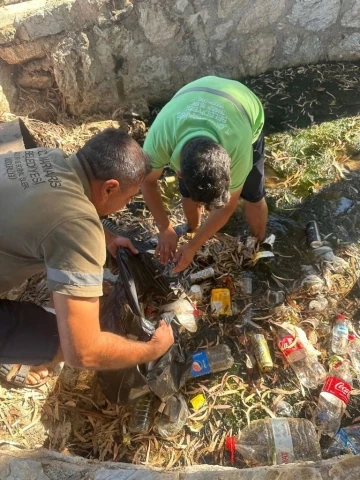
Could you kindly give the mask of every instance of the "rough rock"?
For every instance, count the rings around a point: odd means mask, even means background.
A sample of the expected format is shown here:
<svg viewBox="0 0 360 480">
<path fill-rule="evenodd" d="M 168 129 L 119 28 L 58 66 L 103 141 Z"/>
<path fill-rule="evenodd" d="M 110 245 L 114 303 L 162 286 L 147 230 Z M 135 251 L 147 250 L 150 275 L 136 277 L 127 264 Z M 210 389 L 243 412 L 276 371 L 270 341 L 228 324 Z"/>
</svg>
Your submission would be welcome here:
<svg viewBox="0 0 360 480">
<path fill-rule="evenodd" d="M 64 32 L 76 31 L 87 28 L 97 22 L 101 8 L 105 0 L 66 0 L 62 2 L 51 2 L 51 0 L 31 0 L 25 3 L 10 5 L 3 8 L 2 17 L 0 21 L 0 36 L 3 29 L 8 29 L 10 25 L 14 27 L 12 31 L 13 39 L 7 35 L 6 40 L 8 42 L 15 39 L 22 41 L 28 41 L 35 40 L 42 37 L 46 37 Z"/>
<path fill-rule="evenodd" d="M 291 55 L 295 52 L 299 41 L 299 37 L 296 35 L 292 36 L 287 37 L 283 43 L 283 51 L 285 55 Z"/>
<path fill-rule="evenodd" d="M 243 66 L 241 74 L 244 75 L 256 75 L 267 70 L 271 63 L 277 41 L 276 36 L 272 34 L 266 34 L 262 36 L 262 40 L 260 43 L 258 36 L 255 35 L 246 39 L 242 48 L 241 56 L 243 60 Z"/>
<path fill-rule="evenodd" d="M 67 479 L 106 480 L 241 480 L 358 480 L 359 476 L 360 462 L 360 456 L 348 456 L 335 458 L 317 463 L 297 464 L 267 467 L 252 468 L 239 470 L 225 467 L 204 465 L 184 468 L 173 472 L 161 472 L 150 470 L 142 466 L 113 462 L 88 461 L 83 458 L 60 454 L 42 449 L 30 452 L 25 450 L 2 450 L 0 441 L 0 478 L 8 480 L 63 480 Z"/>
<path fill-rule="evenodd" d="M 177 0 L 175 4 L 176 9 L 178 12 L 183 13 L 188 5 L 189 3 L 189 1 L 187 0 Z"/>
<path fill-rule="evenodd" d="M 229 21 L 216 26 L 215 28 L 215 32 L 212 36 L 212 40 L 225 40 L 227 36 L 228 36 L 230 31 L 233 27 L 234 24 L 231 20 Z"/>
<path fill-rule="evenodd" d="M 22 66 L 21 70 L 17 77 L 17 83 L 24 88 L 42 89 L 46 89 L 51 87 L 54 82 L 54 78 L 52 74 L 52 70 L 50 61 L 44 58 L 42 59 L 29 62 Z"/>
<path fill-rule="evenodd" d="M 242 6 L 243 10 L 240 21 L 238 25 L 238 32 L 241 34 L 249 33 L 266 28 L 277 21 L 283 14 L 285 7 L 285 0 L 267 0 L 265 7 L 263 0 L 248 0 L 247 4 Z"/>
<path fill-rule="evenodd" d="M 59 37 L 55 36 L 53 37 L 49 37 L 43 38 L 33 42 L 17 43 L 19 44 L 14 43 L 8 46 L 0 46 L 0 58 L 9 64 L 17 64 L 26 62 L 33 59 L 39 59 L 43 58 L 46 54 L 50 52 L 52 47 L 59 39 Z"/>
<path fill-rule="evenodd" d="M 90 48 L 89 37 L 84 33 L 79 34 L 73 34 L 61 40 L 54 50 L 52 55 L 55 80 L 61 92 L 64 97 L 69 111 L 75 115 L 81 115 L 84 111 L 93 113 L 97 111 L 106 111 L 113 108 L 119 100 L 116 88 L 111 92 L 109 86 L 115 87 L 106 79 L 107 72 L 102 69 L 102 65 L 94 58 Z"/>
<path fill-rule="evenodd" d="M 322 31 L 335 23 L 340 12 L 341 2 L 340 0 L 298 0 L 295 4 L 293 8 L 289 19 L 292 24 L 301 26 L 308 30 L 315 31 Z"/>
<path fill-rule="evenodd" d="M 321 43 L 319 37 L 316 35 L 310 34 L 305 37 L 299 49 L 299 54 L 298 52 L 299 59 L 299 63 L 304 64 L 313 63 L 318 61 L 323 58 L 324 52 L 324 47 Z"/>
<path fill-rule="evenodd" d="M 360 33 L 356 32 L 348 35 L 345 35 L 343 39 L 338 42 L 334 41 L 334 44 L 329 46 L 328 51 L 328 56 L 329 60 L 359 60 L 360 44 Z"/>
<path fill-rule="evenodd" d="M 244 75 L 256 75 L 272 68 L 279 68 L 330 59 L 360 60 L 359 38 L 360 32 L 360 0 L 190 0 L 165 0 L 30 0 L 0 7 L 0 59 L 11 65 L 16 65 L 14 82 L 24 88 L 47 88 L 54 85 L 60 93 L 57 102 L 65 100 L 69 111 L 74 115 L 118 109 L 136 108 L 146 112 L 149 104 L 166 101 L 183 85 L 202 75 L 215 74 L 237 79 Z M 49 70 L 45 70 L 36 63 L 42 59 L 50 62 Z"/>
<path fill-rule="evenodd" d="M 239 0 L 219 0 L 218 7 L 218 14 L 219 18 L 224 19 L 233 18 L 237 11 L 239 11 Z"/>
<path fill-rule="evenodd" d="M 138 5 L 139 23 L 146 37 L 152 44 L 166 46 L 175 36 L 179 29 L 179 25 L 167 19 L 160 6 L 151 2 L 146 1 L 141 3 Z"/>
<path fill-rule="evenodd" d="M 0 118 L 3 113 L 10 112 L 14 110 L 17 102 L 18 94 L 16 87 L 13 80 L 13 68 L 0 61 Z"/>
<path fill-rule="evenodd" d="M 353 5 L 351 9 L 347 11 L 346 11 L 341 20 L 341 24 L 345 27 L 349 27 L 358 28 L 360 27 L 360 0 L 355 0 Z"/>
</svg>

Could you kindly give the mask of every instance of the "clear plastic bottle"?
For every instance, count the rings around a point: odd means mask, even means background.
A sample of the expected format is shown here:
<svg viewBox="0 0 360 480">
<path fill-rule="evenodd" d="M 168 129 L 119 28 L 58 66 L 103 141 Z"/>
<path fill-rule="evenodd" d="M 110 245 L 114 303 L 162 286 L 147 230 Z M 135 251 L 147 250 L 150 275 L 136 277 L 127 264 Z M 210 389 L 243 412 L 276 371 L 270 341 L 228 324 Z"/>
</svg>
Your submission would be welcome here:
<svg viewBox="0 0 360 480">
<path fill-rule="evenodd" d="M 132 412 L 129 427 L 130 432 L 138 434 L 147 434 L 150 430 L 152 424 L 154 413 L 154 404 L 155 398 L 153 394 L 149 394 L 139 399 L 136 403 Z"/>
<path fill-rule="evenodd" d="M 224 371 L 230 369 L 234 363 L 234 358 L 232 357 L 230 348 L 224 344 L 220 344 L 192 354 L 193 363 L 189 374 L 189 378 L 194 378 L 208 374 Z"/>
<path fill-rule="evenodd" d="M 320 446 L 317 437 L 315 429 L 312 423 L 305 419 L 283 418 L 268 418 L 254 421 L 240 432 L 239 437 L 229 437 L 226 441 L 226 449 L 231 452 L 231 461 L 234 463 L 236 452 L 239 452 L 249 466 L 259 466 L 284 464 L 296 462 L 311 461 L 316 461 L 321 460 Z"/>
<path fill-rule="evenodd" d="M 313 416 L 313 421 L 318 430 L 322 433 L 331 437 L 335 436 L 340 428 L 342 417 L 345 411 L 350 398 L 350 393 L 352 389 L 352 374 L 350 368 L 350 363 L 347 359 L 334 365 L 325 381 L 324 385 L 319 397 L 318 405 Z"/>
<path fill-rule="evenodd" d="M 281 329 L 278 335 L 278 345 L 280 349 L 295 373 L 301 383 L 308 388 L 316 388 L 323 382 L 326 377 L 326 372 L 323 366 L 319 362 L 315 356 L 308 353 L 300 341 L 287 331 L 283 329 Z"/>
<path fill-rule="evenodd" d="M 355 370 L 357 375 L 358 381 L 360 384 L 360 339 L 355 336 L 354 334 L 350 334 L 348 337 L 349 342 L 348 345 L 348 352 L 353 366 Z"/>
<path fill-rule="evenodd" d="M 161 437 L 167 439 L 175 436 L 179 434 L 183 429 L 190 414 L 186 401 L 181 394 L 175 394 L 174 396 L 170 397 L 166 403 L 165 409 L 162 414 L 156 419 L 154 428 Z"/>
<path fill-rule="evenodd" d="M 333 352 L 338 355 L 344 355 L 347 353 L 348 339 L 349 331 L 347 322 L 345 316 L 339 313 L 336 318 L 334 326 L 332 332 L 332 341 L 331 348 Z"/>
</svg>

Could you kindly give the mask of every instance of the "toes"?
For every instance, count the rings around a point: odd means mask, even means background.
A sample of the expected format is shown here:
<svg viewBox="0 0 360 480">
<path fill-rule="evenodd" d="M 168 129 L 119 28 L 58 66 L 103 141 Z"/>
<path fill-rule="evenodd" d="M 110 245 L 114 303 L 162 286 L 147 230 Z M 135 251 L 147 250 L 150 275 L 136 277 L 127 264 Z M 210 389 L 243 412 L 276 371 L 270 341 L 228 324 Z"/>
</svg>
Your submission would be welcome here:
<svg viewBox="0 0 360 480">
<path fill-rule="evenodd" d="M 30 372 L 26 380 L 26 383 L 29 385 L 34 385 L 38 383 L 41 379 L 40 376 L 35 373 Z"/>
<path fill-rule="evenodd" d="M 43 379 L 47 377 L 49 375 L 49 371 L 47 367 L 43 365 L 41 365 L 37 366 L 31 367 L 30 372 L 34 377 L 35 375 L 40 378 L 38 379 Z"/>
</svg>

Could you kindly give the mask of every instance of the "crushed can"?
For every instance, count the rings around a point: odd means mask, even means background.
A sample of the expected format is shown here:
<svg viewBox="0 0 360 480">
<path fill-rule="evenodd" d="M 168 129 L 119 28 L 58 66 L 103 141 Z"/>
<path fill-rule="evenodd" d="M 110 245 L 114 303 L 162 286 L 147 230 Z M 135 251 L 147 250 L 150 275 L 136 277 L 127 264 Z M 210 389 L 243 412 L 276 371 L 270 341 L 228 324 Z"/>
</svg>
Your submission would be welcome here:
<svg viewBox="0 0 360 480">
<path fill-rule="evenodd" d="M 213 268 L 212 267 L 208 267 L 210 268 L 205 269 L 190 275 L 190 280 L 193 284 L 194 283 L 210 278 L 215 276 L 215 272 Z"/>
<path fill-rule="evenodd" d="M 320 234 L 316 220 L 312 220 L 307 223 L 306 228 L 307 244 L 312 248 L 317 248 L 323 245 L 322 244 L 322 243 Z"/>
<path fill-rule="evenodd" d="M 255 357 L 258 363 L 259 367 L 262 372 L 268 372 L 272 370 L 274 365 L 271 356 L 267 341 L 263 334 L 259 333 L 251 333 L 250 335 L 252 347 L 253 347 Z"/>
<path fill-rule="evenodd" d="M 232 315 L 232 308 L 230 290 L 226 288 L 220 288 L 216 289 L 213 289 L 211 293 L 211 308 L 212 314 L 217 315 Z"/>
</svg>

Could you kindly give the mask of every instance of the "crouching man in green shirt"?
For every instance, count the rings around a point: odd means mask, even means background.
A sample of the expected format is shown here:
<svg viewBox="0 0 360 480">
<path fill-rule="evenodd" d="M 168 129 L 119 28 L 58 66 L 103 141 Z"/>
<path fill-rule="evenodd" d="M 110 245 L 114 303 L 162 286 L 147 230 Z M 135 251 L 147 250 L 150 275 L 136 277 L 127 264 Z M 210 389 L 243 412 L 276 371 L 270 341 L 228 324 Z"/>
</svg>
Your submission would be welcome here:
<svg viewBox="0 0 360 480">
<path fill-rule="evenodd" d="M 246 216 L 252 232 L 260 241 L 264 239 L 267 220 L 267 205 L 265 200 L 264 177 L 264 137 L 262 131 L 264 123 L 264 112 L 260 101 L 247 87 L 236 81 L 212 76 L 208 76 L 197 80 L 183 87 L 161 111 L 154 122 L 145 140 L 144 149 L 152 159 L 152 171 L 146 178 L 142 185 L 142 190 L 145 200 L 155 219 L 159 230 L 159 240 L 156 253 L 164 264 L 171 260 L 177 262 L 174 273 L 180 272 L 190 264 L 197 250 L 226 223 L 236 208 L 240 196 L 244 199 Z M 178 237 L 167 216 L 157 184 L 164 168 L 168 163 L 177 173 L 184 212 L 188 226 L 188 232 L 196 232 L 192 240 L 177 250 Z M 202 205 L 211 212 L 204 224 L 200 226 Z"/>
</svg>

